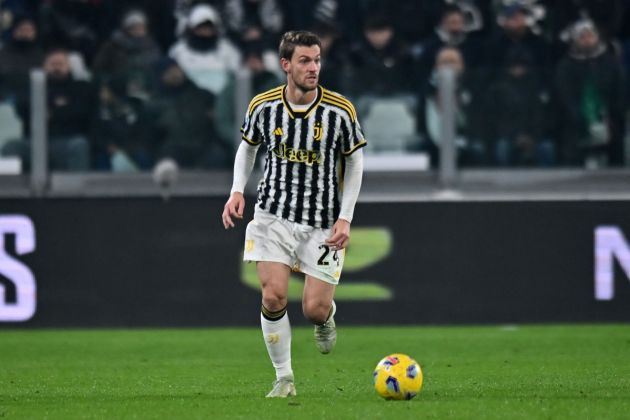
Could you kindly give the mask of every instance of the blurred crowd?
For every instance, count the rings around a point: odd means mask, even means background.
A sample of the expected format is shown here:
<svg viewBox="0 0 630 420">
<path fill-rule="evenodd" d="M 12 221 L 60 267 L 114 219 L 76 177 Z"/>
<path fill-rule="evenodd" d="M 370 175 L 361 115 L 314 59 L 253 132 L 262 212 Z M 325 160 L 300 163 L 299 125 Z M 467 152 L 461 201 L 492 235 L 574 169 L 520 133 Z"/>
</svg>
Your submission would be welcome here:
<svg viewBox="0 0 630 420">
<path fill-rule="evenodd" d="M 442 110 L 437 92 L 436 72 L 447 65 L 456 73 L 456 141 L 461 166 L 567 166 L 598 167 L 623 165 L 628 88 L 625 80 L 630 67 L 630 0 L 127 0 L 0 0 L 0 112 L 14 112 L 22 127 L 20 138 L 0 138 L 0 155 L 20 156 L 28 169 L 30 142 L 30 68 L 43 68 L 48 77 L 47 100 L 50 161 L 53 169 L 78 171 L 93 170 L 124 172 L 149 169 L 162 159 L 170 158 L 186 169 L 230 168 L 235 148 L 234 129 L 242 116 L 234 115 L 235 71 L 248 68 L 255 93 L 284 83 L 276 52 L 280 36 L 288 29 L 309 29 L 322 38 L 322 84 L 351 98 L 359 108 L 368 139 L 377 138 L 374 150 L 425 151 L 437 163 Z M 386 126 L 378 122 L 378 115 L 392 123 Z M 395 132 L 403 141 L 391 140 Z M 379 137 L 378 128 L 388 130 Z"/>
</svg>

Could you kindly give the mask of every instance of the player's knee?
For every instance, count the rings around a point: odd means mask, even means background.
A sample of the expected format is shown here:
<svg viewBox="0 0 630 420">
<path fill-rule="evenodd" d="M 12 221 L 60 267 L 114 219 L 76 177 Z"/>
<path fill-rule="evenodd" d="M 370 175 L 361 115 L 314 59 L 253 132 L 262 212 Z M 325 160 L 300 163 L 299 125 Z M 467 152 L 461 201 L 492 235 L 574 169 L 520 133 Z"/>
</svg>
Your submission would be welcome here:
<svg viewBox="0 0 630 420">
<path fill-rule="evenodd" d="M 314 300 L 312 301 L 307 301 L 303 302 L 303 313 L 306 318 L 310 321 L 315 324 L 322 324 L 327 321 L 331 306 L 332 305 L 319 301 Z"/>
<path fill-rule="evenodd" d="M 263 299 L 262 299 L 264 307 L 273 312 L 281 310 L 287 306 L 287 296 L 272 290 L 266 290 L 268 291 L 263 290 Z"/>
</svg>

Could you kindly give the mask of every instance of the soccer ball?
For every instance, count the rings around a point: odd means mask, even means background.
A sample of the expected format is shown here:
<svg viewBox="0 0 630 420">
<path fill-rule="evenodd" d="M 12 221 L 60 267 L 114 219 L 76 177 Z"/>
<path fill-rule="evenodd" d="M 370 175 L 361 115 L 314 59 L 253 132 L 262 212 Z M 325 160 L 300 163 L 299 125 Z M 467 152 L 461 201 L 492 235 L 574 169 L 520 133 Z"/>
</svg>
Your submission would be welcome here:
<svg viewBox="0 0 630 420">
<path fill-rule="evenodd" d="M 420 392 L 423 381 L 423 376 L 420 366 L 415 360 L 404 354 L 391 354 L 380 361 L 377 365 L 373 374 L 373 382 L 376 392 L 382 397 L 388 400 L 392 399 L 397 400 L 410 400 Z"/>
</svg>

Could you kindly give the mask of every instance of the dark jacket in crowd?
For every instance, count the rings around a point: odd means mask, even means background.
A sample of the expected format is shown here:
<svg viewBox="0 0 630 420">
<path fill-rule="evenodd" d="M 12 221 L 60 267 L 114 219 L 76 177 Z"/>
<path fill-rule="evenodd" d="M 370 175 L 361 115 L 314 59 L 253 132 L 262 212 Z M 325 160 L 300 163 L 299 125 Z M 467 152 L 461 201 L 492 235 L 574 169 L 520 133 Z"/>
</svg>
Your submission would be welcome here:
<svg viewBox="0 0 630 420">
<path fill-rule="evenodd" d="M 486 111 L 489 116 L 484 125 L 487 131 L 487 138 L 494 140 L 502 139 L 513 140 L 519 136 L 526 136 L 538 141 L 551 136 L 552 132 L 551 120 L 553 114 L 551 108 L 551 94 L 541 81 L 538 74 L 530 69 L 527 74 L 517 77 L 505 72 L 500 79 L 490 86 L 486 99 Z"/>
<path fill-rule="evenodd" d="M 161 52 L 157 44 L 149 34 L 143 37 L 132 37 L 123 30 L 116 30 L 106 43 L 102 47 L 94 59 L 92 66 L 95 74 L 99 79 L 104 80 L 112 78 L 123 78 L 128 80 L 125 95 L 142 97 L 148 95 L 151 82 L 150 75 L 155 65 L 161 56 Z"/>
<path fill-rule="evenodd" d="M 90 63 L 101 42 L 106 36 L 110 20 L 107 14 L 107 1 L 99 0 L 87 1 L 65 0 L 48 0 L 41 5 L 39 20 L 41 27 L 42 38 L 45 42 L 47 47 L 55 47 L 62 46 L 70 50 L 79 51 L 89 64 Z"/>
<path fill-rule="evenodd" d="M 47 82 L 48 133 L 50 137 L 66 137 L 78 135 L 87 135 L 96 102 L 95 92 L 92 84 L 88 82 L 75 80 L 70 77 L 61 80 L 49 78 Z M 26 136 L 30 136 L 30 102 L 27 95 L 24 101 L 17 102 L 17 111 L 23 123 Z"/>
<path fill-rule="evenodd" d="M 162 83 L 153 103 L 153 111 L 155 128 L 160 145 L 158 154 L 160 158 L 170 157 L 177 161 L 181 168 L 228 168 L 233 157 L 231 147 L 222 140 L 216 129 L 214 112 L 215 102 L 215 95 L 198 87 L 187 78 L 183 83 L 177 86 L 168 86 Z"/>
<path fill-rule="evenodd" d="M 132 37 L 122 30 L 116 30 L 109 40 L 102 46 L 95 58 L 93 64 L 93 68 L 96 73 L 104 74 L 146 72 L 153 68 L 156 63 L 160 58 L 161 54 L 160 50 L 156 42 L 149 36 L 138 38 Z"/>
<path fill-rule="evenodd" d="M 544 38 L 529 31 L 521 38 L 512 38 L 503 31 L 501 31 L 490 38 L 485 47 L 485 58 L 484 63 L 488 70 L 494 69 L 495 70 L 503 68 L 512 51 L 518 50 L 525 51 L 532 59 L 532 65 L 538 71 L 549 73 L 552 66 L 551 53 L 551 48 Z"/>
<path fill-rule="evenodd" d="M 110 155 L 119 150 L 124 151 L 131 160 L 141 169 L 149 169 L 155 161 L 155 155 L 154 144 L 150 141 L 155 137 L 151 130 L 151 121 L 141 100 L 126 96 L 126 78 L 112 80 L 101 87 L 99 106 L 95 113 L 90 130 L 90 140 L 93 154 L 92 159 L 96 169 L 110 169 Z"/>
<path fill-rule="evenodd" d="M 350 56 L 351 73 L 349 87 L 350 93 L 355 94 L 389 95 L 401 93 L 405 93 L 415 82 L 415 76 L 410 77 L 410 71 L 413 71 L 413 60 L 409 51 L 403 43 L 395 38 L 382 50 L 378 50 L 373 47 L 365 40 L 357 44 L 351 49 Z"/>
<path fill-rule="evenodd" d="M 348 51 L 344 44 L 342 44 L 341 40 L 335 40 L 330 49 L 322 57 L 322 66 L 320 72 L 320 83 L 328 89 L 339 92 L 345 92 L 346 88 L 348 73 L 348 64 L 347 55 Z"/>
<path fill-rule="evenodd" d="M 623 146 L 625 99 L 625 89 L 623 69 L 617 56 L 611 50 L 602 50 L 593 56 L 587 57 L 569 53 L 558 64 L 556 76 L 556 89 L 562 112 L 562 143 L 561 148 L 564 164 L 582 164 L 585 154 L 590 149 L 600 147 L 604 148 L 610 164 L 619 165 L 623 163 Z M 606 144 L 596 144 L 590 131 L 595 119 L 601 119 L 607 131 Z"/>
<path fill-rule="evenodd" d="M 44 51 L 35 43 L 26 43 L 13 41 L 6 44 L 0 49 L 0 99 L 7 96 L 13 97 L 16 101 L 19 100 L 28 93 L 29 75 L 30 70 L 34 68 L 40 67 L 44 59 Z"/>
</svg>

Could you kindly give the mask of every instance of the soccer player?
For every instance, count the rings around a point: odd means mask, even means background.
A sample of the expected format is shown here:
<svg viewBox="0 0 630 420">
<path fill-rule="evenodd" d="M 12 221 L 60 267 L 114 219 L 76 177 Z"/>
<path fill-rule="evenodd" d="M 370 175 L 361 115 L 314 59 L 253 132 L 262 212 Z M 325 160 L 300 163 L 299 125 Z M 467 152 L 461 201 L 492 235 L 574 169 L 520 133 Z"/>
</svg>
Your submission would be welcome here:
<svg viewBox="0 0 630 420">
<path fill-rule="evenodd" d="M 288 281 L 292 270 L 305 274 L 302 308 L 305 317 L 314 324 L 316 345 L 321 353 L 329 353 L 336 343 L 335 306 L 333 299 L 343 266 L 345 249 L 349 241 L 351 222 L 362 179 L 363 165 L 361 148 L 366 144 L 354 107 L 347 99 L 318 85 L 320 67 L 320 39 L 314 34 L 303 30 L 284 33 L 279 47 L 280 63 L 287 76 L 287 84 L 255 96 L 249 105 L 242 128 L 242 141 L 235 158 L 233 186 L 222 215 L 223 223 L 226 229 L 234 227 L 235 219 L 242 219 L 245 205 L 243 192 L 254 165 L 258 147 L 264 143 L 266 147 L 266 158 L 263 178 L 259 183 L 254 218 L 247 226 L 244 253 L 244 261 L 255 261 L 262 292 L 261 325 L 268 353 L 276 372 L 276 380 L 267 397 L 296 396 L 291 360 L 291 332 L 287 308 Z M 340 185 L 344 186 L 340 201 Z"/>
</svg>

